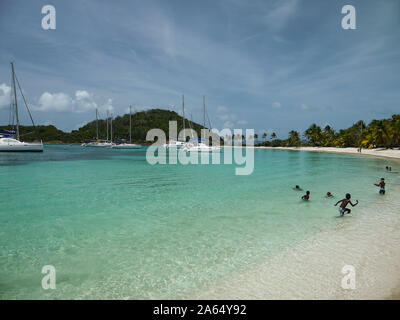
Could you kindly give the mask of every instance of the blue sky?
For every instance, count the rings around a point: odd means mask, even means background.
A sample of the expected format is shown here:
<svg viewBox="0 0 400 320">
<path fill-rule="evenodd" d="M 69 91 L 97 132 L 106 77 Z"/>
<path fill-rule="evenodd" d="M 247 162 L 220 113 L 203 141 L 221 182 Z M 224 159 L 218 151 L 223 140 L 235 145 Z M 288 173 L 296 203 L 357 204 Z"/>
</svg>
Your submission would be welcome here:
<svg viewBox="0 0 400 320">
<path fill-rule="evenodd" d="M 130 104 L 136 110 L 158 107 L 181 111 L 181 95 L 185 94 L 188 115 L 198 122 L 202 120 L 202 96 L 206 95 L 207 108 L 213 127 L 254 128 L 258 133 L 274 131 L 283 139 L 291 129 L 302 131 L 313 122 L 322 126 L 329 124 L 337 129 L 349 126 L 355 121 L 389 117 L 394 113 L 400 113 L 400 0 L 377 1 L 259 0 L 246 1 L 240 0 L 201 1 L 183 0 L 134 1 L 45 0 L 0 0 L 0 124 L 8 124 L 9 115 L 10 60 L 14 61 L 17 74 L 37 123 L 54 125 L 64 130 L 72 130 L 93 119 L 96 106 L 104 117 L 106 109 L 117 115 L 124 114 Z M 343 30 L 341 26 L 341 7 L 350 3 L 356 8 L 357 30 Z M 41 25 L 41 7 L 50 3 L 56 7 L 56 30 L 42 30 Z M 21 122 L 28 124 L 28 119 L 24 111 Z"/>
</svg>

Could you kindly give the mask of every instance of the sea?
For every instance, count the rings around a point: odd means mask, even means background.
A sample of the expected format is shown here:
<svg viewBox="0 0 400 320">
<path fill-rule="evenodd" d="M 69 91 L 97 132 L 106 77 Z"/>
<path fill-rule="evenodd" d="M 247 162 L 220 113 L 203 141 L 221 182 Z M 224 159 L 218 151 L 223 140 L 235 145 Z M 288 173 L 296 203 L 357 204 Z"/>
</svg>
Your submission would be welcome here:
<svg viewBox="0 0 400 320">
<path fill-rule="evenodd" d="M 292 299 L 331 299 L 385 298 L 390 295 L 400 282 L 400 165 L 398 161 L 357 155 L 266 149 L 254 149 L 254 171 L 249 175 L 235 175 L 235 164 L 149 164 L 146 160 L 146 148 L 127 150 L 82 147 L 78 145 L 45 145 L 44 153 L 0 153 L 0 299 Z M 350 214 L 340 218 L 335 203 L 346 195 L 350 192 L 352 201 L 360 200 Z M 45 265 L 55 269 L 55 289 L 46 287 L 43 283 L 47 274 Z M 374 184 L 382 177 L 386 179 L 387 189 L 384 196 Z M 307 190 L 311 192 L 309 201 L 300 200 Z M 325 197 L 328 191 L 334 194 L 333 198 Z M 385 171 L 386 166 L 392 166 L 392 172 Z M 304 190 L 293 190 L 297 184 Z"/>
</svg>

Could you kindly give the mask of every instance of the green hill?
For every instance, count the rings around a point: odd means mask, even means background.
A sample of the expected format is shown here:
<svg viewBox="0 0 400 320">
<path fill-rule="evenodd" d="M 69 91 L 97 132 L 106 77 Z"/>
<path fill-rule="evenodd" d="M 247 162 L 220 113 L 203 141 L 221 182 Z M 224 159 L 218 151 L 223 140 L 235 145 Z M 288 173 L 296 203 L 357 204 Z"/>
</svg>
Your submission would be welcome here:
<svg viewBox="0 0 400 320">
<path fill-rule="evenodd" d="M 146 135 L 148 131 L 154 128 L 162 129 L 168 135 L 169 127 L 169 121 L 177 120 L 178 132 L 183 129 L 183 124 L 182 117 L 174 111 L 159 109 L 152 109 L 152 110 L 137 112 L 132 115 L 132 141 L 138 143 L 146 143 Z M 71 132 L 64 132 L 51 125 L 45 126 L 40 125 L 36 127 L 43 142 L 48 143 L 80 143 L 86 140 L 92 140 L 96 138 L 96 119 L 80 128 Z M 129 114 L 117 117 L 113 119 L 113 140 L 129 139 Z M 20 126 L 20 130 L 21 140 L 28 142 L 38 140 L 33 126 Z M 99 120 L 99 139 L 106 139 L 106 120 Z M 200 137 L 200 130 L 204 127 L 196 123 L 191 123 L 192 127 Z M 185 120 L 185 127 L 190 128 L 188 120 Z M 10 126 L 1 126 L 2 129 L 10 129 Z"/>
</svg>

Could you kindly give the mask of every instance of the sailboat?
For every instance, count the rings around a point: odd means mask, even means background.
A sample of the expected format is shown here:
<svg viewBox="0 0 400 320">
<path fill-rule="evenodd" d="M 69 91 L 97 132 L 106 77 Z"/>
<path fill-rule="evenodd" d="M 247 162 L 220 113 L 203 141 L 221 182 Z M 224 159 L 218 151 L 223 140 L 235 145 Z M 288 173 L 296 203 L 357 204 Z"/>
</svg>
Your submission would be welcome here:
<svg viewBox="0 0 400 320">
<path fill-rule="evenodd" d="M 116 149 L 136 149 L 141 148 L 141 146 L 137 144 L 133 144 L 132 141 L 132 118 L 131 107 L 130 105 L 129 112 L 129 143 L 125 143 L 117 144 L 112 145 L 111 148 Z"/>
<path fill-rule="evenodd" d="M 15 74 L 13 61 L 11 63 L 12 81 L 12 85 L 13 101 L 11 105 L 11 112 L 15 118 L 16 123 L 15 125 L 15 129 L 11 130 L 0 130 L 0 152 L 43 152 L 43 145 L 42 141 L 39 143 L 31 143 L 20 141 L 19 120 L 18 106 L 17 99 L 17 93 L 16 82 L 21 94 L 34 128 L 39 139 L 40 139 L 39 135 L 37 131 L 31 114 L 22 91 L 18 80 Z"/>
<path fill-rule="evenodd" d="M 184 146 L 182 150 L 186 151 L 187 152 L 220 152 L 221 148 L 217 146 L 210 146 L 201 141 L 204 139 L 199 139 L 196 141 L 191 141 Z M 205 96 L 203 96 L 203 127 L 206 128 L 205 118 L 206 118 L 205 100 Z"/>
<path fill-rule="evenodd" d="M 183 128 L 183 132 L 184 136 L 183 140 L 185 141 L 179 141 L 179 137 L 177 140 L 170 139 L 167 143 L 163 144 L 163 147 L 168 149 L 169 148 L 180 148 L 184 146 L 185 146 L 186 143 L 185 138 L 186 140 L 185 129 L 185 110 L 184 99 L 184 95 L 182 95 L 182 110 Z"/>
<path fill-rule="evenodd" d="M 105 140 L 103 140 L 99 139 L 99 135 L 98 116 L 98 110 L 96 107 L 96 140 L 88 143 L 82 143 L 81 146 L 86 147 L 111 147 L 113 144 L 111 139 L 111 142 L 108 141 L 108 128 L 109 119 L 108 110 L 107 113 L 107 118 L 106 123 L 107 127 L 106 132 L 107 130 L 107 139 Z M 111 120 L 111 136 L 112 134 L 112 118 Z"/>
</svg>

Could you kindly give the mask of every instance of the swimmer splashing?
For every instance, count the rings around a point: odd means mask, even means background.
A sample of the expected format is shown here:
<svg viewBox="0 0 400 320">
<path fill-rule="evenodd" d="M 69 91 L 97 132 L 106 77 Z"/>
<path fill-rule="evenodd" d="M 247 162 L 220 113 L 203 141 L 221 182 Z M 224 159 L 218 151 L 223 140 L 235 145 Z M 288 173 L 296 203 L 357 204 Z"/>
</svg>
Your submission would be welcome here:
<svg viewBox="0 0 400 320">
<path fill-rule="evenodd" d="M 343 216 L 346 212 L 346 214 L 350 214 L 351 212 L 351 210 L 345 207 L 349 204 L 354 207 L 355 206 L 358 204 L 358 200 L 357 199 L 355 204 L 352 203 L 350 199 L 351 199 L 351 195 L 348 193 L 347 192 L 345 199 L 343 199 L 337 202 L 335 205 L 336 207 L 340 202 L 341 204 L 339 209 L 340 215 L 341 216 Z"/>
</svg>

